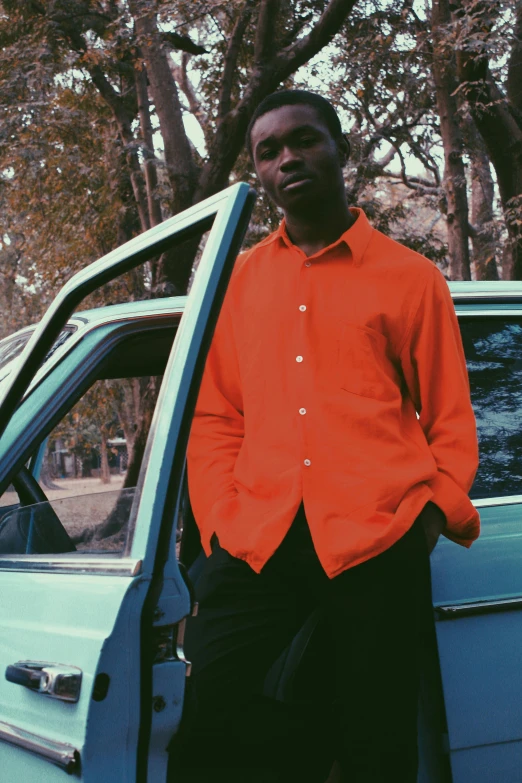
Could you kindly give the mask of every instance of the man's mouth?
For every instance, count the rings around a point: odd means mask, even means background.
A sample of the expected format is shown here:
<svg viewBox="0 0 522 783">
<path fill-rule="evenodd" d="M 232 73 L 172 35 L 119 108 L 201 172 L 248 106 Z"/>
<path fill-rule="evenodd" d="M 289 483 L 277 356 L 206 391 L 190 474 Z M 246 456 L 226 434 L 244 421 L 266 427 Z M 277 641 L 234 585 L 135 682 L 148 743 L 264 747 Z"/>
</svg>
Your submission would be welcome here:
<svg viewBox="0 0 522 783">
<path fill-rule="evenodd" d="M 291 175 L 284 179 L 281 186 L 281 190 L 287 191 L 297 189 L 301 186 L 310 182 L 311 181 L 311 177 L 303 173 L 299 174 L 295 174 Z"/>
</svg>

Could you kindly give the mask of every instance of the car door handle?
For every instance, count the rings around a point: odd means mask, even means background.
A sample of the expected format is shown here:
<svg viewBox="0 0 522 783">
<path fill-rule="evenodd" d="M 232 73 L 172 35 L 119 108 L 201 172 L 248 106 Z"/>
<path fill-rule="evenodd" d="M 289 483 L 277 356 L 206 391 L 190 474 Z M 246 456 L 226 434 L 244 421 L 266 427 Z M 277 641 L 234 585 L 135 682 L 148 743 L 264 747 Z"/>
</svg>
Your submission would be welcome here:
<svg viewBox="0 0 522 783">
<path fill-rule="evenodd" d="M 77 667 L 61 664 L 32 661 L 20 661 L 6 667 L 5 678 L 10 682 L 21 685 L 31 690 L 48 696 L 52 698 L 70 702 L 78 702 L 80 694 L 82 677 L 82 671 Z"/>
</svg>

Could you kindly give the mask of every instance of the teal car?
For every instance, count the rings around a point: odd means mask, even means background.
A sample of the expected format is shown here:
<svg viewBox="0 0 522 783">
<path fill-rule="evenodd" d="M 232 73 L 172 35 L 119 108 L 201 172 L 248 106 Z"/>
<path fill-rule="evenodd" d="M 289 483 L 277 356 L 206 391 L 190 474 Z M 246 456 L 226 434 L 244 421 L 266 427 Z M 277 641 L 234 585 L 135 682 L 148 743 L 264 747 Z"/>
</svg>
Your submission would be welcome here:
<svg viewBox="0 0 522 783">
<path fill-rule="evenodd" d="M 80 273 L 62 291 L 42 322 L 0 342 L 0 780 L 54 783 L 68 774 L 87 783 L 160 783 L 167 780 L 170 743 L 179 726 L 190 665 L 183 652 L 184 623 L 195 609 L 191 598 L 203 557 L 185 480 L 185 452 L 190 423 L 206 353 L 231 270 L 245 231 L 254 195 L 241 183 L 153 229 Z M 419 723 L 420 762 L 419 783 L 519 783 L 522 779 L 522 679 L 519 674 L 522 644 L 522 492 L 519 466 L 522 458 L 522 283 L 449 283 L 461 326 L 480 441 L 481 464 L 470 494 L 482 517 L 482 535 L 469 551 L 442 539 L 431 556 L 436 633 L 427 642 Z M 78 304 L 90 291 L 214 223 L 190 295 L 79 311 Z M 314 613 L 266 675 L 265 695 L 273 699 L 302 701 L 319 715 L 328 705 L 327 629 Z M 71 444 L 80 417 L 86 440 L 91 427 L 109 428 L 100 412 L 112 394 L 122 403 L 143 383 L 152 389 L 155 405 L 136 481 L 129 484 L 122 443 L 129 449 L 138 422 L 130 417 L 128 430 L 107 435 L 112 463 L 110 484 L 100 484 L 101 465 L 75 452 Z M 53 457 L 54 479 L 49 479 L 47 461 Z"/>
</svg>

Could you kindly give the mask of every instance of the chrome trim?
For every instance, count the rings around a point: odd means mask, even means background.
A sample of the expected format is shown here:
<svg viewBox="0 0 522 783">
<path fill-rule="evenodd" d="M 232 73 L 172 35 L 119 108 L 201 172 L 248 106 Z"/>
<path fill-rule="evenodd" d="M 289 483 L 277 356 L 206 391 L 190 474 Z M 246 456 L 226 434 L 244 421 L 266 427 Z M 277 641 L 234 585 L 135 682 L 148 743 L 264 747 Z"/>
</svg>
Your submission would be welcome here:
<svg viewBox="0 0 522 783">
<path fill-rule="evenodd" d="M 522 288 L 517 290 L 511 291 L 504 289 L 498 291 L 486 290 L 481 291 L 465 290 L 451 290 L 451 294 L 454 301 L 465 300 L 471 303 L 474 300 L 496 299 L 495 303 L 498 304 L 500 299 L 501 300 L 505 299 L 507 303 L 517 299 L 521 300 L 522 294 Z"/>
<path fill-rule="evenodd" d="M 479 310 L 469 310 L 466 306 L 466 310 L 460 310 L 459 307 L 464 307 L 469 303 L 460 303 L 454 300 L 456 307 L 456 311 L 459 318 L 463 317 L 472 318 L 483 316 L 492 317 L 499 317 L 510 318 L 515 316 L 519 316 L 522 312 L 522 303 L 517 303 L 516 307 L 508 309 L 496 310 L 491 309 Z"/>
<path fill-rule="evenodd" d="M 522 296 L 522 288 L 521 281 L 449 281 L 449 288 L 454 298 L 492 298 L 496 297 L 510 299 Z"/>
<path fill-rule="evenodd" d="M 522 609 L 522 597 L 511 598 L 480 601 L 451 605 L 445 605 L 433 607 L 440 619 L 454 619 L 460 617 L 471 616 L 520 609 Z"/>
<path fill-rule="evenodd" d="M 48 555 L 19 555 L 15 556 L 0 556 L 0 570 L 63 573 L 69 574 L 76 573 L 86 575 L 136 576 L 141 572 L 142 560 L 133 558 L 107 558 L 102 555 L 95 557 L 73 557 L 69 555 L 63 557 Z"/>
<path fill-rule="evenodd" d="M 80 753 L 72 746 L 66 743 L 59 742 L 34 734 L 12 724 L 0 721 L 0 740 L 23 749 L 48 761 L 59 767 L 69 774 L 74 774 L 80 770 Z"/>
<path fill-rule="evenodd" d="M 497 506 L 522 504 L 522 495 L 512 495 L 512 496 L 472 499 L 471 501 L 476 508 L 482 508 L 492 506 L 492 507 Z"/>
</svg>

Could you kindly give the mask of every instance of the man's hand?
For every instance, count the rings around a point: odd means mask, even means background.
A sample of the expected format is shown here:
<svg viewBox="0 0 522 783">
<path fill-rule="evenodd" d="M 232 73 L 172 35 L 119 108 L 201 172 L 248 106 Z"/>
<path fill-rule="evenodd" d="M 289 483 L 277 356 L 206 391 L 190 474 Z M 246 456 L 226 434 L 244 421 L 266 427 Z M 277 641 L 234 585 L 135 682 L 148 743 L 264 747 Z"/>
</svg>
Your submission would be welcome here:
<svg viewBox="0 0 522 783">
<path fill-rule="evenodd" d="M 430 500 L 421 512 L 420 516 L 425 532 L 428 548 L 430 555 L 437 543 L 439 537 L 446 525 L 446 517 L 439 507 Z"/>
</svg>

